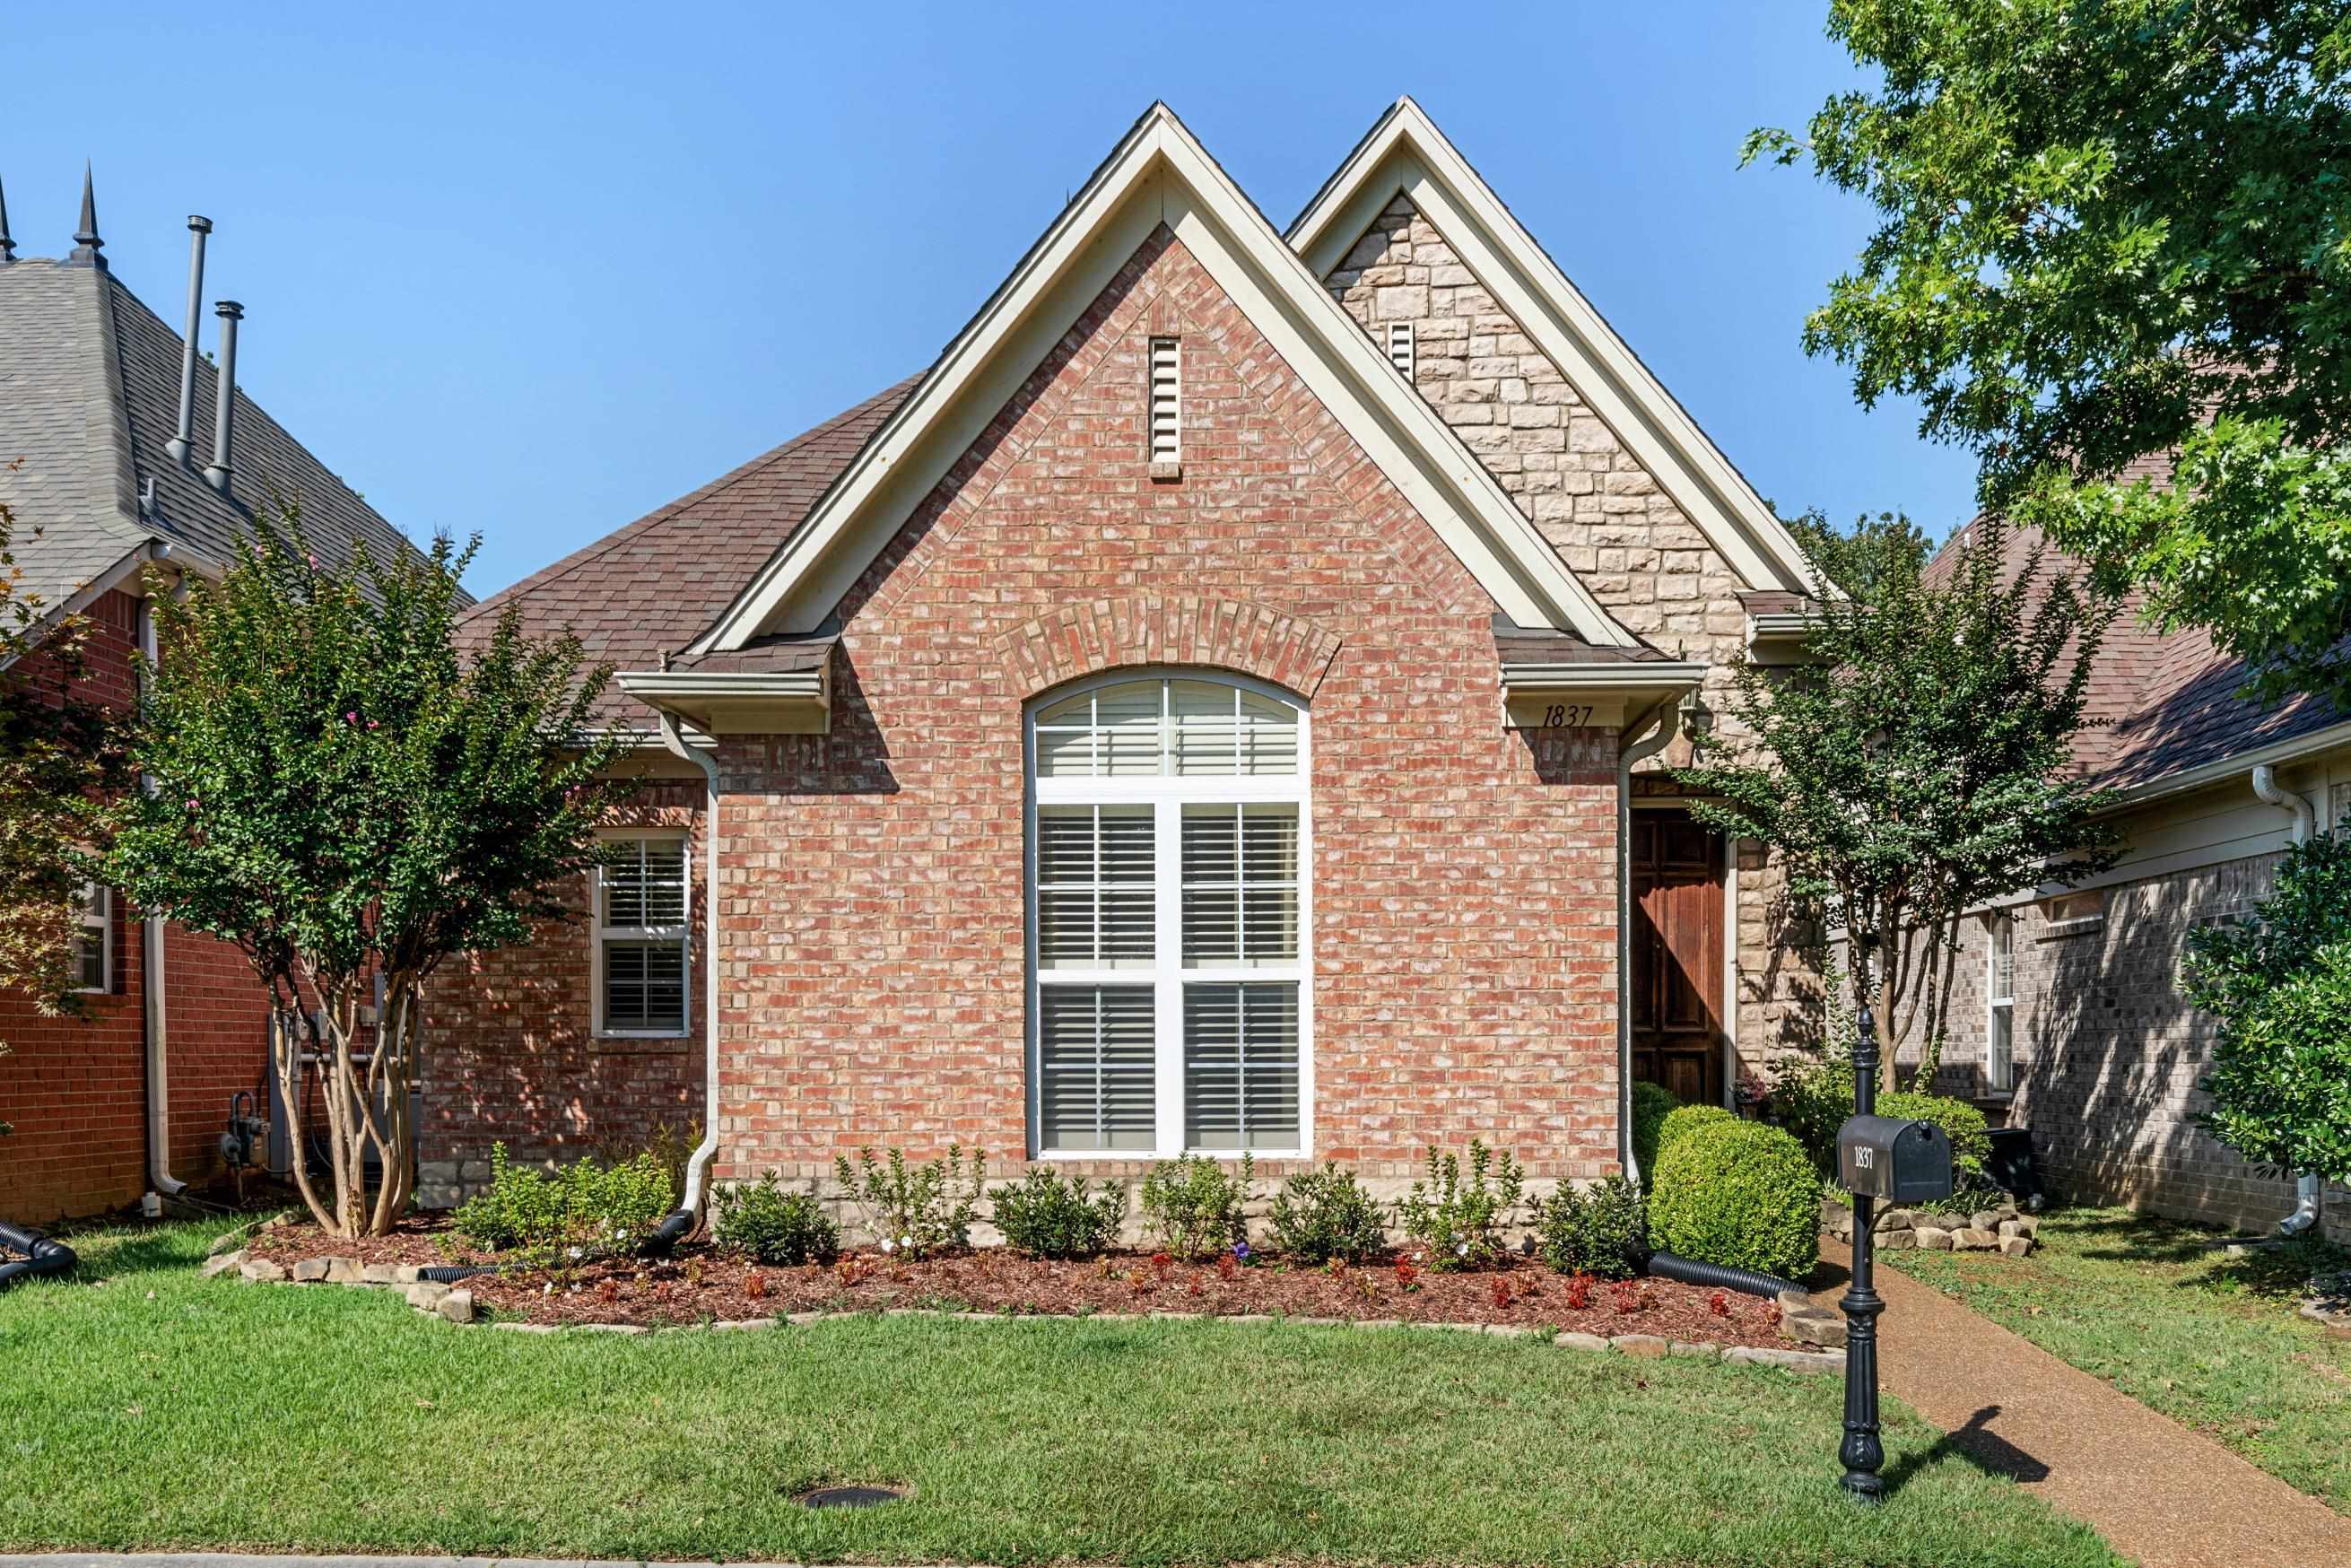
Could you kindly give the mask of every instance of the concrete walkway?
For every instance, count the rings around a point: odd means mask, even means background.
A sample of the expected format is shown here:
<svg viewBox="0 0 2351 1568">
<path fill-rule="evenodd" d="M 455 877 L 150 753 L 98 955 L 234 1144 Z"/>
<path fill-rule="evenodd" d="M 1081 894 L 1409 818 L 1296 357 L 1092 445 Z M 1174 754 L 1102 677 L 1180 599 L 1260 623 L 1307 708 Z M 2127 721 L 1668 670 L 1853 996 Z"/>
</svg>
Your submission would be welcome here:
<svg viewBox="0 0 2351 1568">
<path fill-rule="evenodd" d="M 1880 1263 L 1876 1283 L 1887 1305 L 1880 1333 L 1881 1386 L 1947 1432 L 1947 1443 L 2098 1530 L 2118 1551 L 2148 1568 L 2341 1568 L 2351 1563 L 2351 1521 L 2190 1429 L 2048 1354 L 1940 1292 Z M 1814 1298 L 1832 1307 L 1844 1287 L 1843 1277 Z M 1823 1260 L 1843 1260 L 1850 1249 L 1823 1239 Z M 1890 1468 L 1886 1479 L 1897 1489 L 1902 1477 Z"/>
</svg>

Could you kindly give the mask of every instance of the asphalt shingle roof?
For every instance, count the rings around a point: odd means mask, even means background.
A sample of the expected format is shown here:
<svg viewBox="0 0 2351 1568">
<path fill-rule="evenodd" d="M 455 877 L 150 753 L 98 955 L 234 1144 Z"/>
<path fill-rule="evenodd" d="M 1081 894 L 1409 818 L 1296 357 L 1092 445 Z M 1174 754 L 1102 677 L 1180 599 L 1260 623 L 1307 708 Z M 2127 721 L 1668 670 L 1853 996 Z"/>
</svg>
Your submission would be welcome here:
<svg viewBox="0 0 2351 1568">
<path fill-rule="evenodd" d="M 322 558 L 343 561 L 358 540 L 382 556 L 413 546 L 244 392 L 236 390 L 231 493 L 225 497 L 203 482 L 200 466 L 210 456 L 218 375 L 214 364 L 198 360 L 191 467 L 173 462 L 163 449 L 176 423 L 182 339 L 105 267 L 30 257 L 0 266 L 0 494 L 17 514 L 16 553 L 27 587 L 54 606 L 151 539 L 170 541 L 215 563 L 225 563 L 257 517 L 273 517 L 279 497 L 299 502 L 305 533 Z M 141 486 L 154 483 L 152 506 L 141 514 Z"/>
<path fill-rule="evenodd" d="M 729 473 L 484 600 L 466 618 L 467 632 L 478 638 L 511 606 L 517 608 L 526 630 L 539 637 L 569 632 L 580 638 L 588 659 L 626 669 L 653 669 L 704 632 L 787 538 L 915 383 L 911 377 L 739 466 Z M 650 711 L 611 691 L 602 706 L 606 720 L 645 730 L 654 727 Z M 778 667 L 775 658 L 798 659 L 779 650 L 770 658 L 695 665 L 708 668 Z"/>
</svg>

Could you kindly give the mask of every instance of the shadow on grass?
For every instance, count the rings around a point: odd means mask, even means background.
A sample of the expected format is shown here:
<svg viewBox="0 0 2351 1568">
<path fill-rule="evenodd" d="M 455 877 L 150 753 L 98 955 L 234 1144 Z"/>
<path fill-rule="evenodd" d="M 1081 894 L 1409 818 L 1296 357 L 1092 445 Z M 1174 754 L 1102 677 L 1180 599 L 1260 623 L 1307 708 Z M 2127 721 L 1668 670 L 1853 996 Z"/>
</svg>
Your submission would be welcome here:
<svg viewBox="0 0 2351 1568">
<path fill-rule="evenodd" d="M 1991 1427 L 2003 1411 L 2000 1405 L 1990 1405 L 1976 1411 L 1961 1427 L 1948 1432 L 1927 1448 L 1907 1454 L 1885 1472 L 1884 1479 L 1889 1495 L 1897 1491 L 1913 1474 L 1948 1456 L 1956 1455 L 1988 1474 L 2003 1477 L 2021 1483 L 2034 1483 L 2046 1479 L 2050 1472 L 2045 1463 L 2001 1437 Z"/>
<path fill-rule="evenodd" d="M 2089 1260 L 2173 1266 L 2189 1271 L 2172 1282 L 2174 1289 L 2198 1291 L 2220 1297 L 2273 1301 L 2295 1299 L 2308 1292 L 2313 1277 L 2351 1265 L 2351 1252 L 2312 1234 L 2281 1241 L 2146 1216 L 2117 1215 L 2075 1223 L 2068 1228 L 2088 1244 L 2079 1248 L 2079 1256 Z M 2231 1244 L 2248 1244 L 2238 1258 L 2226 1255 Z"/>
</svg>

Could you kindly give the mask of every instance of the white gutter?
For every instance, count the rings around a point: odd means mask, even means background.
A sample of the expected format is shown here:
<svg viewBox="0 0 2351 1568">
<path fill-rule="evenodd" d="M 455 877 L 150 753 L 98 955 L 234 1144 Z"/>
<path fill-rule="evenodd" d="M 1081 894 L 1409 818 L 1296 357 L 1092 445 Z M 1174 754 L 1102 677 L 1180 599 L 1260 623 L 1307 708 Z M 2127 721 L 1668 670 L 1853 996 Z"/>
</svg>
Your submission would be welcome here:
<svg viewBox="0 0 2351 1568">
<path fill-rule="evenodd" d="M 142 962 L 141 977 L 146 1066 L 145 1089 L 150 1202 L 141 1206 L 152 1213 L 160 1213 L 161 1198 L 181 1196 L 186 1186 L 171 1173 L 167 1010 L 165 1003 L 165 928 L 162 917 L 151 915 L 142 921 Z M 151 601 L 141 596 L 136 609 L 142 685 L 157 659 L 157 637 Z M 152 777 L 141 776 L 141 788 L 152 794 L 156 787 Z"/>
<path fill-rule="evenodd" d="M 1640 732 L 1662 707 L 1667 716 L 1654 734 L 1626 745 L 1620 752 L 1617 768 L 1617 808 L 1618 941 L 1616 956 L 1618 1012 L 1619 1118 L 1620 1160 L 1627 1179 L 1638 1184 L 1640 1176 L 1632 1139 L 1632 1088 L 1633 1079 L 1629 949 L 1632 924 L 1632 896 L 1630 883 L 1631 777 L 1633 767 L 1663 750 L 1681 732 L 1682 712 L 1678 700 L 1669 697 L 1644 713 L 1622 732 L 1629 736 Z"/>
<path fill-rule="evenodd" d="M 702 1207 L 707 1167 L 717 1147 L 719 1133 L 719 1030 L 718 894 L 719 781 L 716 763 L 707 753 L 685 741 L 674 715 L 659 712 L 662 741 L 674 755 L 697 766 L 706 778 L 706 796 L 704 833 L 705 849 L 704 963 L 705 971 L 705 1005 L 702 1019 L 705 1041 L 705 1105 L 704 1138 L 690 1155 L 680 1208 L 691 1214 Z"/>
<path fill-rule="evenodd" d="M 2100 816 L 2111 815 L 2158 799 L 2231 779 L 2249 767 L 2275 766 L 2351 742 L 2351 719 L 2326 727 L 2152 779 L 2120 790 L 2116 804 Z"/>
<path fill-rule="evenodd" d="M 2264 762 L 2252 768 L 2250 778 L 2252 791 L 2264 803 L 2292 813 L 2291 841 L 2296 844 L 2306 843 L 2314 833 L 2315 815 L 2311 804 L 2301 794 L 2281 789 L 2276 783 L 2273 765 Z M 2319 1220 L 2324 1186 L 2323 1178 L 2311 1173 L 2298 1173 L 2296 1179 L 2296 1204 L 2294 1209 L 2277 1225 L 2277 1231 L 2283 1236 L 2295 1236 L 2310 1230 Z"/>
</svg>

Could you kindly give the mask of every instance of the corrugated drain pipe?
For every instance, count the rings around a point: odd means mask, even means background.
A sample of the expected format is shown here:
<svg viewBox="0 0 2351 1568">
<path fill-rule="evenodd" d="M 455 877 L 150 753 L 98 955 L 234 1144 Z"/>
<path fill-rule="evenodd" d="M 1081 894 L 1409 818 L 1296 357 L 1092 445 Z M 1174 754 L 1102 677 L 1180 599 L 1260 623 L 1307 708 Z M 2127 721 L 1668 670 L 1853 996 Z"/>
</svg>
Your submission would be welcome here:
<svg viewBox="0 0 2351 1568">
<path fill-rule="evenodd" d="M 705 1004 L 701 1021 L 705 1040 L 705 1107 L 704 1137 L 689 1157 L 681 1207 L 664 1218 L 643 1249 L 650 1256 L 665 1256 L 694 1229 L 704 1199 L 707 1167 L 717 1145 L 719 1130 L 718 915 L 719 774 L 716 760 L 685 742 L 675 716 L 663 711 L 659 716 L 660 733 L 666 749 L 698 767 L 705 776 L 706 790 L 704 831 L 705 852 L 704 963 L 705 971 Z"/>
<path fill-rule="evenodd" d="M 1637 1185 L 1641 1177 L 1633 1146 L 1632 1111 L 1633 1070 L 1630 1019 L 1631 1005 L 1628 955 L 1632 926 L 1630 787 L 1633 767 L 1663 750 L 1680 732 L 1683 713 L 1677 699 L 1668 697 L 1661 706 L 1664 715 L 1655 733 L 1622 747 L 1617 768 L 1617 863 L 1619 908 L 1617 968 L 1620 1160 L 1627 1178 Z M 1631 727 L 1635 731 L 1647 724 L 1657 710 L 1654 709 Z"/>
<path fill-rule="evenodd" d="M 2264 763 L 2252 768 L 2250 781 L 2256 797 L 2268 805 L 2292 812 L 2291 841 L 2299 844 L 2309 841 L 2314 830 L 2314 810 L 2300 793 L 2282 789 L 2276 783 L 2273 766 Z M 2296 1176 L 2296 1203 L 2293 1211 L 2277 1224 L 2278 1233 L 2291 1237 L 2311 1230 L 2320 1218 L 2324 1187 L 2323 1177 L 2303 1172 Z"/>
</svg>

